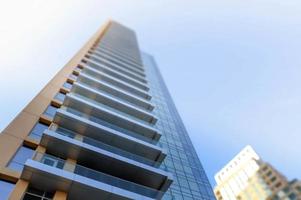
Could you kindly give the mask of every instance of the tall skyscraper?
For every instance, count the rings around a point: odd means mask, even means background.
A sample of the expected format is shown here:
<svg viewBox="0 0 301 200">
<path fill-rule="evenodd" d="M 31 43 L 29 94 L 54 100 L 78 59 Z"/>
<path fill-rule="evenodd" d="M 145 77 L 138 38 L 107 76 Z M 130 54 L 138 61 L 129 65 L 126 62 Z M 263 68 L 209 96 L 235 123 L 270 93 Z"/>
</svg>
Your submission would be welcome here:
<svg viewBox="0 0 301 200">
<path fill-rule="evenodd" d="M 210 200 L 215 199 L 210 185 L 192 144 L 153 59 L 150 55 L 140 52 L 135 34 L 133 31 L 115 22 L 107 22 L 87 43 L 23 110 L 4 130 L 0 137 L 0 199 L 24 200 L 47 199 L 61 200 L 136 199 L 195 199 Z"/>
<path fill-rule="evenodd" d="M 217 185 L 214 190 L 217 200 L 297 200 L 301 199 L 301 182 L 296 180 L 290 182 L 272 166 L 261 159 L 251 146 L 247 146 L 222 169 L 215 175 L 215 178 Z"/>
</svg>

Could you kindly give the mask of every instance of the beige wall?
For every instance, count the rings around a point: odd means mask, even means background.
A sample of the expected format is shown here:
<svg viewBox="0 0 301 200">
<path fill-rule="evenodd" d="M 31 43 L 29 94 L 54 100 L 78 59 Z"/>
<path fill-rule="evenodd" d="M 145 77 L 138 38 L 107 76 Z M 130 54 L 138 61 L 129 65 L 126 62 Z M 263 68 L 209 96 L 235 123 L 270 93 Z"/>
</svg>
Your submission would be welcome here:
<svg viewBox="0 0 301 200">
<path fill-rule="evenodd" d="M 22 180 L 18 180 L 20 173 L 7 169 L 6 166 L 20 146 L 25 143 L 32 147 L 36 147 L 37 143 L 31 140 L 27 137 L 33 127 L 41 118 L 42 114 L 47 107 L 51 102 L 56 93 L 59 91 L 63 84 L 76 66 L 81 62 L 81 60 L 91 47 L 97 43 L 111 23 L 109 22 L 99 29 L 83 47 L 55 76 L 37 95 L 17 116 L 4 130 L 0 136 L 0 179 L 3 179 L 11 181 L 16 182 L 16 187 L 12 194 L 10 199 L 21 199 L 20 194 L 24 193 L 27 187 L 27 183 Z M 61 200 L 66 199 L 66 193 L 60 192 L 55 193 L 55 199 L 59 199 Z"/>
</svg>

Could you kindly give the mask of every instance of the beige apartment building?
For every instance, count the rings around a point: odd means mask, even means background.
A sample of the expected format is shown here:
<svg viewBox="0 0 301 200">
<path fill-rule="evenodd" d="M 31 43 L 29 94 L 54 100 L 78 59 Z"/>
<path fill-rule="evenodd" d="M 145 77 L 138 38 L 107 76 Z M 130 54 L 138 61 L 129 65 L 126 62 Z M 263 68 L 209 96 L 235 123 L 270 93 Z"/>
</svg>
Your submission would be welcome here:
<svg viewBox="0 0 301 200">
<path fill-rule="evenodd" d="M 187 132 L 165 85 L 164 81 L 152 56 L 140 51 L 136 35 L 134 31 L 114 21 L 110 21 L 98 31 L 17 116 L 3 131 L 0 135 L 0 200 L 103 200 L 123 200 L 136 199 L 141 200 L 164 199 L 169 200 L 198 199 L 214 200 L 214 194 Z"/>
<path fill-rule="evenodd" d="M 214 190 L 217 200 L 297 200 L 301 199 L 301 191 L 300 182 L 296 180 L 290 182 L 279 172 L 272 166 L 261 159 L 251 146 L 247 146 L 224 167 L 214 176 L 217 184 Z"/>
</svg>

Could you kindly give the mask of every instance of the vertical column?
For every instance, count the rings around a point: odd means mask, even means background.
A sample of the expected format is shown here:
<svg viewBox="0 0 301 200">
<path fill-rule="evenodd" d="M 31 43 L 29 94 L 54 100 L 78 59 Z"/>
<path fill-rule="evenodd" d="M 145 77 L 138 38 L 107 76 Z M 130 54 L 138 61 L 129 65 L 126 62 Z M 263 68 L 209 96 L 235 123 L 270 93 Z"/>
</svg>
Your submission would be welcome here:
<svg viewBox="0 0 301 200">
<path fill-rule="evenodd" d="M 63 169 L 70 172 L 74 172 L 76 165 L 76 160 L 75 160 L 68 158 L 65 163 Z"/>
<path fill-rule="evenodd" d="M 29 184 L 30 183 L 21 179 L 19 179 L 16 184 L 16 185 L 9 198 L 9 200 L 21 200 L 23 197 L 28 187 Z"/>
<path fill-rule="evenodd" d="M 54 198 L 53 196 L 53 200 L 67 200 L 67 193 L 66 192 L 58 191 L 58 189 L 55 193 Z"/>
</svg>

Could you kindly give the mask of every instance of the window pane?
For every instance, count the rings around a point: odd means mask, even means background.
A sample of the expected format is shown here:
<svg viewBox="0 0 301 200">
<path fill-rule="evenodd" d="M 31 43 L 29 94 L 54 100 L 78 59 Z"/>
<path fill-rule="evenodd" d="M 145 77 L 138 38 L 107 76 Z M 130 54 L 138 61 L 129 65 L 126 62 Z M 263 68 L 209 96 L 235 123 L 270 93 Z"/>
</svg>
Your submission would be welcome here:
<svg viewBox="0 0 301 200">
<path fill-rule="evenodd" d="M 69 77 L 75 79 L 77 79 L 77 76 L 74 74 L 70 74 Z"/>
<path fill-rule="evenodd" d="M 34 188 L 31 186 L 30 186 L 27 191 L 23 199 L 24 200 L 49 200 L 53 198 L 54 196 L 54 192 L 48 192 Z"/>
<path fill-rule="evenodd" d="M 27 191 L 27 193 L 34 194 L 34 195 L 43 196 L 44 193 L 45 192 L 38 189 L 34 188 L 30 186 Z"/>
<path fill-rule="evenodd" d="M 72 85 L 71 83 L 65 82 L 63 85 L 63 87 L 68 88 L 66 89 L 71 89 Z"/>
<path fill-rule="evenodd" d="M 41 137 L 44 131 L 44 130 L 48 128 L 48 125 L 43 124 L 39 122 L 34 126 L 34 127 L 30 133 L 29 136 L 34 139 L 38 139 L 38 141 Z"/>
<path fill-rule="evenodd" d="M 15 162 L 11 162 L 8 167 L 11 169 L 18 171 L 22 171 L 24 164 L 19 163 Z"/>
<path fill-rule="evenodd" d="M 4 200 L 9 198 L 10 194 L 12 191 L 15 185 L 15 184 L 0 180 L 0 199 L 2 200 L 2 199 Z"/>
<path fill-rule="evenodd" d="M 64 94 L 60 92 L 59 93 L 58 92 L 54 98 L 58 100 L 63 102 L 65 98 L 65 94 Z"/>
<path fill-rule="evenodd" d="M 29 194 L 25 194 L 25 197 L 24 195 L 23 200 L 40 200 L 43 198 Z"/>
<path fill-rule="evenodd" d="M 44 114 L 50 117 L 54 117 L 54 116 L 56 112 L 57 108 L 51 105 L 49 105 L 45 111 Z"/>
<path fill-rule="evenodd" d="M 27 159 L 31 158 L 35 151 L 27 147 L 22 146 L 17 152 L 14 157 L 9 164 L 8 167 L 15 170 L 20 171 L 23 169 L 24 163 L 25 163 Z"/>
</svg>

